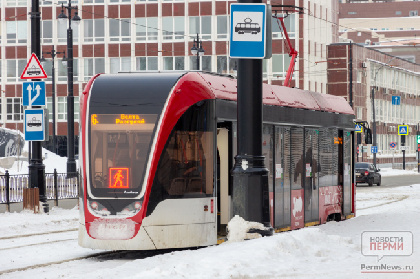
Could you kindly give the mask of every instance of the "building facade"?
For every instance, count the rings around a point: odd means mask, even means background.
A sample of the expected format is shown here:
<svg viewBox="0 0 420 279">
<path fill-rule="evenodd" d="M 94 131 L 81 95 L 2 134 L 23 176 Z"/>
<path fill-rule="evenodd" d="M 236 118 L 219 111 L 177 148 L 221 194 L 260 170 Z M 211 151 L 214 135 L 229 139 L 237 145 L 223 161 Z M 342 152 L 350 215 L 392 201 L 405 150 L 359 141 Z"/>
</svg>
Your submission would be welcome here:
<svg viewBox="0 0 420 279">
<path fill-rule="evenodd" d="M 345 97 L 352 105 L 356 114 L 356 119 L 360 121 L 367 121 L 370 128 L 373 128 L 373 109 L 375 113 L 378 151 L 377 158 L 379 164 L 402 163 L 402 153 L 399 147 L 401 143 L 401 138 L 398 134 L 398 125 L 409 125 L 409 134 L 406 138 L 406 161 L 417 166 L 416 159 L 417 144 L 415 135 L 420 128 L 420 65 L 362 45 L 346 43 L 328 45 L 328 93 Z M 367 152 L 358 155 L 361 160 L 372 160 L 370 145 L 361 144 L 368 147 Z M 391 148 L 390 143 L 397 143 L 396 148 Z M 375 90 L 373 99 L 371 90 Z M 396 99 L 401 100 L 396 103 Z M 360 154 L 362 149 L 360 145 Z"/>
<path fill-rule="evenodd" d="M 359 43 L 378 44 L 395 40 L 411 40 L 420 37 L 420 25 L 419 16 L 420 6 L 418 1 L 347 1 L 347 3 L 339 3 L 339 12 L 340 36 L 355 43 Z"/>
</svg>

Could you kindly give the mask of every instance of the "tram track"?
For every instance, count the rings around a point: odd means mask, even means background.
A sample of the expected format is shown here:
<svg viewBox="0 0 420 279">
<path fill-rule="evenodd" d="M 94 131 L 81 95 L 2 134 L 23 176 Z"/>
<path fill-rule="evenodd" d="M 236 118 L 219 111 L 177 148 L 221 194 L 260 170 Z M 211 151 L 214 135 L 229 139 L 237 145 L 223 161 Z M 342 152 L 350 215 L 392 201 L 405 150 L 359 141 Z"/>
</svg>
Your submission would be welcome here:
<svg viewBox="0 0 420 279">
<path fill-rule="evenodd" d="M 0 241 L 5 240 L 15 239 L 20 238 L 24 238 L 28 237 L 44 235 L 49 234 L 55 234 L 67 232 L 76 231 L 78 230 L 78 228 L 74 228 L 74 229 L 61 230 L 55 231 L 51 231 L 36 233 L 27 234 L 23 235 L 17 235 L 2 237 L 0 237 Z"/>
<path fill-rule="evenodd" d="M 74 257 L 58 261 L 54 261 L 46 263 L 43 263 L 22 267 L 5 270 L 0 271 L 0 277 L 7 274 L 15 272 L 24 272 L 30 270 L 34 271 L 38 269 L 47 267 L 55 265 L 63 264 L 76 261 L 80 261 L 90 259 L 95 259 L 95 258 L 99 261 L 110 261 L 123 258 L 127 260 L 133 260 L 142 259 L 158 255 L 163 254 L 176 250 L 184 250 L 182 249 L 167 249 L 163 250 L 158 250 L 136 251 L 131 251 L 127 250 L 123 251 L 106 251 L 93 253 L 85 256 Z"/>
<path fill-rule="evenodd" d="M 51 265 L 61 264 L 69 262 L 81 260 L 98 257 L 102 256 L 106 256 L 126 252 L 124 251 L 108 251 L 104 252 L 101 252 L 88 255 L 84 256 L 76 257 L 63 260 L 44 263 L 34 265 L 23 267 L 11 269 L 0 271 L 0 276 L 10 273 L 15 272 L 19 272 L 46 267 L 53 266 Z"/>
</svg>

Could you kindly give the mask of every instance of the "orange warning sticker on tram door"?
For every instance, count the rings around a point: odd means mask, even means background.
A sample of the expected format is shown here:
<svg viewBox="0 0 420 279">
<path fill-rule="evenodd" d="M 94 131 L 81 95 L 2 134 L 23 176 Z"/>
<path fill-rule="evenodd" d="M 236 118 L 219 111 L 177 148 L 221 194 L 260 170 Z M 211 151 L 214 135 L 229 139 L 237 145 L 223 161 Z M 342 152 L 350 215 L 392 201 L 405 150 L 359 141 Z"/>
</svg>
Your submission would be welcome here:
<svg viewBox="0 0 420 279">
<path fill-rule="evenodd" d="M 109 188 L 129 188 L 129 168 L 109 168 Z"/>
</svg>

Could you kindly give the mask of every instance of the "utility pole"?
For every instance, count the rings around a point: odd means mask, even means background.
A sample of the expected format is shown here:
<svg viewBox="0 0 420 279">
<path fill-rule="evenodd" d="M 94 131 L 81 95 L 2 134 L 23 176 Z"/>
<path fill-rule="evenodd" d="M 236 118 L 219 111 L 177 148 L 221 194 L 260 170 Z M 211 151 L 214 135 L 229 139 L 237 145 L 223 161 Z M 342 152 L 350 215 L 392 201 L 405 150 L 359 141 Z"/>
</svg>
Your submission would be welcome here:
<svg viewBox="0 0 420 279">
<path fill-rule="evenodd" d="M 376 126 L 376 122 L 375 103 L 375 94 L 376 86 L 372 87 L 372 111 L 373 119 L 372 124 L 373 142 L 373 146 L 377 146 L 377 141 Z M 373 153 L 373 163 L 375 167 L 375 169 L 377 168 L 376 153 L 377 152 Z"/>
<path fill-rule="evenodd" d="M 41 141 L 31 141 L 31 158 L 29 166 L 29 174 L 30 188 L 39 188 L 39 198 L 43 206 L 44 212 L 47 213 L 49 212 L 49 206 L 47 202 L 46 192 L 45 177 L 45 166 L 43 165 L 42 154 L 42 150 Z M 31 52 L 35 54 L 38 58 L 41 52 L 40 39 L 40 21 L 41 15 L 39 9 L 39 0 L 32 0 L 32 6 L 30 14 L 31 18 Z M 38 79 L 33 81 L 39 81 Z"/>
<path fill-rule="evenodd" d="M 68 80 L 67 110 L 67 133 L 68 131 L 67 140 L 67 177 L 76 177 L 76 166 L 75 155 L 74 140 L 75 142 L 74 133 L 74 107 L 73 78 L 73 36 L 72 29 L 71 25 L 72 21 L 79 24 L 81 19 L 78 15 L 77 7 L 71 7 L 71 1 L 69 0 L 67 6 L 62 5 L 62 9 L 58 19 L 64 21 L 68 18 L 67 41 L 67 52 L 68 58 L 67 62 Z M 74 8 L 75 14 L 73 18 L 71 16 L 71 12 Z M 64 8 L 68 10 L 68 16 L 66 16 L 64 12 Z"/>
<path fill-rule="evenodd" d="M 52 48 L 50 52 L 43 52 L 43 54 L 47 54 L 51 55 L 52 59 L 52 74 L 51 72 L 52 80 L 52 105 L 53 125 L 53 151 L 56 155 L 57 154 L 57 150 L 56 145 L 57 147 L 56 140 L 56 104 L 55 83 L 55 58 L 57 54 L 65 54 L 65 52 L 59 52 L 55 51 L 55 49 L 53 45 Z M 42 55 L 41 62 L 45 62 L 46 61 L 44 57 Z"/>
</svg>

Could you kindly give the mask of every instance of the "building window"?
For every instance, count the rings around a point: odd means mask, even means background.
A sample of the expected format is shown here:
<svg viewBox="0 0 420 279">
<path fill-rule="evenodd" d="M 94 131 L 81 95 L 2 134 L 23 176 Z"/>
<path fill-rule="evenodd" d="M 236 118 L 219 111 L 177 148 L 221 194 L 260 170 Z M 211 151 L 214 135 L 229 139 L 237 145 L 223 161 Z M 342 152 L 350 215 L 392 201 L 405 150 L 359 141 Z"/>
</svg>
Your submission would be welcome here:
<svg viewBox="0 0 420 279">
<path fill-rule="evenodd" d="M 23 112 L 22 99 L 20 98 L 7 98 L 7 113 L 6 111 L 8 121 L 22 121 L 23 119 Z"/>
<path fill-rule="evenodd" d="M 290 38 L 295 38 L 295 14 L 290 14 L 285 18 L 284 19 L 284 24 L 289 37 Z M 281 21 L 275 18 L 272 18 L 272 28 L 273 38 L 283 38 L 281 30 Z"/>
<path fill-rule="evenodd" d="M 61 43 L 66 43 L 67 41 L 67 37 L 68 21 L 66 20 L 62 21 L 58 21 L 57 26 L 57 34 L 58 42 Z M 76 24 L 72 21 L 72 26 L 73 43 L 78 42 L 79 34 L 79 29 L 77 24 Z M 66 2 L 66 6 L 68 3 L 69 2 Z"/>
<path fill-rule="evenodd" d="M 59 64 L 58 62 L 58 81 L 67 81 L 67 62 L 63 62 L 61 60 Z M 78 73 L 78 59 L 76 58 L 74 58 L 73 63 L 73 73 L 74 81 L 77 81 Z"/>
<path fill-rule="evenodd" d="M 45 61 L 41 63 L 44 70 L 47 75 L 47 81 L 52 81 L 52 60 L 53 59 L 44 57 Z M 62 63 L 62 60 L 60 59 L 56 59 L 60 62 L 57 63 Z M 45 50 L 43 51 L 49 51 L 47 50 L 43 49 Z"/>
<path fill-rule="evenodd" d="M 348 12 L 348 15 L 356 15 L 358 13 L 356 12 Z"/>
<path fill-rule="evenodd" d="M 290 64 L 291 58 L 288 54 L 273 54 L 272 57 L 272 70 L 273 78 L 280 77 L 285 77 Z"/>
<path fill-rule="evenodd" d="M 222 16 L 217 16 L 217 39 L 226 39 L 228 36 L 228 16 L 224 15 L 220 15 Z"/>
<path fill-rule="evenodd" d="M 6 6 L 8 7 L 25 6 L 27 5 L 27 1 L 25 0 L 6 0 Z"/>
<path fill-rule="evenodd" d="M 410 17 L 417 16 L 418 16 L 418 10 L 412 10 L 414 11 L 409 11 L 409 15 Z"/>
<path fill-rule="evenodd" d="M 27 21 L 7 21 L 6 24 L 7 43 L 27 43 Z"/>
<path fill-rule="evenodd" d="M 66 5 L 68 4 L 68 0 L 58 0 L 58 4 L 60 5 L 62 4 Z M 78 4 L 78 1 L 80 0 L 71 0 L 71 4 Z"/>
<path fill-rule="evenodd" d="M 105 59 L 103 58 L 85 58 L 84 61 L 84 75 L 85 81 L 87 81 L 93 76 L 99 73 L 104 73 L 105 71 Z"/>
<path fill-rule="evenodd" d="M 178 16 L 180 17 L 164 17 L 162 18 L 163 40 L 183 40 L 185 35 L 185 22 L 184 17 Z M 157 34 L 157 30 L 155 30 L 156 32 Z"/>
<path fill-rule="evenodd" d="M 222 74 L 226 74 L 227 72 L 227 60 L 228 62 L 227 56 L 217 56 L 217 73 Z"/>
<path fill-rule="evenodd" d="M 233 58 L 230 58 L 230 59 L 226 56 L 217 56 L 217 73 L 222 74 L 231 74 L 235 75 L 237 73 L 235 73 L 237 69 L 237 60 Z"/>
<path fill-rule="evenodd" d="M 17 59 L 19 60 L 13 59 L 8 59 L 7 62 L 7 82 L 15 82 L 19 81 L 20 77 L 26 66 L 27 62 L 25 59 Z"/>
<path fill-rule="evenodd" d="M 53 43 L 52 42 L 53 36 L 52 25 L 52 21 L 50 20 L 42 20 L 41 23 L 42 24 L 41 33 L 42 43 L 47 44 Z"/>
<path fill-rule="evenodd" d="M 202 16 L 200 17 L 190 17 L 189 20 L 189 32 L 190 36 L 195 36 L 193 35 L 199 34 L 203 40 L 211 39 L 211 16 Z"/>
<path fill-rule="evenodd" d="M 158 40 L 158 18 L 156 17 L 149 17 L 151 18 L 147 18 L 147 28 L 146 33 L 147 31 L 147 40 L 150 41 L 154 41 Z"/>
<path fill-rule="evenodd" d="M 139 41 L 145 41 L 146 39 L 150 41 L 157 41 L 158 39 L 158 18 L 156 17 L 149 17 L 147 18 L 136 18 L 136 40 Z M 178 27 L 165 26 L 164 30 L 174 30 L 170 28 L 176 28 Z"/>
<path fill-rule="evenodd" d="M 397 15 L 401 15 L 403 13 L 400 11 L 396 11 L 395 14 Z"/>
<path fill-rule="evenodd" d="M 127 72 L 131 71 L 131 57 L 122 57 L 118 58 L 110 58 L 110 73 L 113 74 L 120 72 Z"/>
<path fill-rule="evenodd" d="M 164 66 L 164 70 L 183 70 L 185 69 L 184 62 L 185 58 L 182 56 L 179 56 L 175 57 L 164 57 L 163 60 Z"/>
<path fill-rule="evenodd" d="M 103 42 L 104 40 L 105 34 L 104 23 L 104 19 L 85 19 L 84 21 L 83 19 L 84 29 L 84 41 L 87 42 Z"/>
<path fill-rule="evenodd" d="M 203 71 L 211 71 L 211 56 L 199 56 L 200 62 L 200 69 Z M 193 70 L 198 70 L 197 67 L 197 56 L 189 56 L 190 58 L 190 69 Z"/>
<path fill-rule="evenodd" d="M 131 20 L 127 18 L 121 19 L 114 19 L 110 18 L 109 21 L 109 29 L 110 41 L 130 41 L 131 29 Z"/>
<path fill-rule="evenodd" d="M 139 71 L 147 71 L 158 70 L 158 57 L 137 57 L 136 60 L 136 70 Z"/>
<path fill-rule="evenodd" d="M 84 0 L 84 4 L 103 4 L 104 2 L 104 0 Z"/>
<path fill-rule="evenodd" d="M 146 22 L 146 18 L 136 18 L 136 40 L 138 41 L 142 41 L 146 40 L 146 28 L 147 30 Z"/>
<path fill-rule="evenodd" d="M 47 107 L 49 115 L 48 117 L 49 121 L 49 122 L 53 122 L 53 116 L 52 112 L 53 114 L 52 107 L 52 97 L 47 97 L 46 103 L 47 101 Z"/>
<path fill-rule="evenodd" d="M 63 122 L 67 120 L 67 97 L 57 97 L 56 110 L 57 108 L 56 114 L 57 112 L 57 120 Z M 74 99 L 74 120 L 77 121 L 79 120 L 79 101 L 77 97 L 75 98 Z"/>
</svg>

